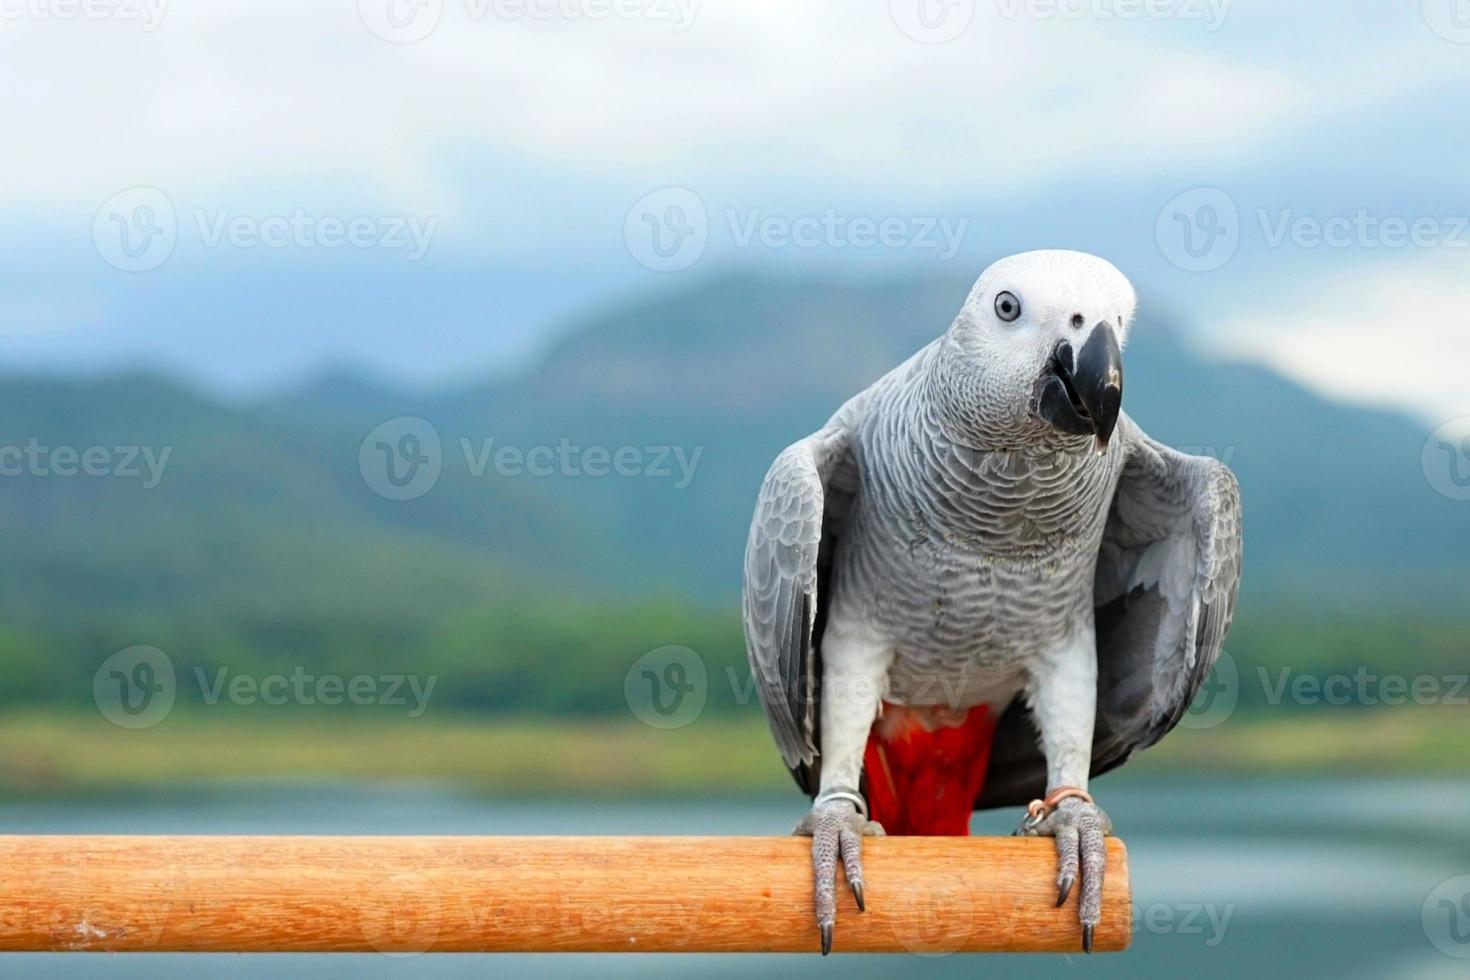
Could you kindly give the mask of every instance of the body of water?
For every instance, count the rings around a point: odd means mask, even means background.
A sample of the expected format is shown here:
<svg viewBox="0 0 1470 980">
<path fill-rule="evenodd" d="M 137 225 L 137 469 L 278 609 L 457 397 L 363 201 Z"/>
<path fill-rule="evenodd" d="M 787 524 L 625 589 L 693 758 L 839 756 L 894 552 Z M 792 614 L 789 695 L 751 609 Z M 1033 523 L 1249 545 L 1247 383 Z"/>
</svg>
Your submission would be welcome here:
<svg viewBox="0 0 1470 980">
<path fill-rule="evenodd" d="M 1136 778 L 1124 773 L 1094 786 L 1129 846 L 1134 887 L 1135 937 L 1132 949 L 1122 954 L 913 957 L 649 955 L 425 955 L 406 957 L 316 955 L 0 954 L 0 975 L 24 977 L 467 977 L 536 975 L 547 980 L 578 977 L 795 976 L 821 970 L 844 977 L 941 976 L 1217 977 L 1460 978 L 1470 976 L 1470 781 L 1443 779 L 1351 779 L 1276 780 Z M 626 801 L 488 798 L 435 786 L 380 788 L 311 785 L 177 790 L 141 797 L 0 802 L 0 833 L 341 834 L 761 834 L 787 831 L 804 809 L 801 798 Z M 976 815 L 976 833 L 1010 833 L 1020 811 Z"/>
</svg>

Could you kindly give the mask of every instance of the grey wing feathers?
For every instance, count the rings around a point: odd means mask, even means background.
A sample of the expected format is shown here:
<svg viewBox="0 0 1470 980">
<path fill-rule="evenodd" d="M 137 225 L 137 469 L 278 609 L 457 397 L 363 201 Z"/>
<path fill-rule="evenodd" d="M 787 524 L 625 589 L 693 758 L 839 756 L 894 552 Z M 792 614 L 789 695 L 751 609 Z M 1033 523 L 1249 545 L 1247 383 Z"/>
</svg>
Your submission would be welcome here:
<svg viewBox="0 0 1470 980">
<path fill-rule="evenodd" d="M 1091 773 L 1096 776 L 1122 764 L 1135 752 L 1156 743 L 1181 720 L 1218 657 L 1233 614 L 1241 573 L 1242 544 L 1240 496 L 1235 478 L 1226 466 L 1212 459 L 1186 455 L 1154 441 L 1134 428 L 1127 460 L 1111 508 L 1099 554 L 1095 590 L 1098 672 L 1098 697 Z M 1003 717 L 984 791 L 976 807 L 1015 805 L 1040 795 L 1045 791 L 1045 766 L 1028 709 L 1017 703 Z"/>
<path fill-rule="evenodd" d="M 1094 742 L 1094 769 L 1101 772 L 1123 763 L 1132 752 L 1153 745 L 1177 724 L 1190 705 L 1218 657 L 1234 612 L 1242 565 L 1241 507 L 1238 486 L 1231 471 L 1215 459 L 1185 455 L 1142 436 L 1124 470 L 1100 551 L 1097 578 L 1099 681 L 1098 723 Z"/>
<path fill-rule="evenodd" d="M 787 448 L 775 460 L 762 483 L 747 543 L 744 568 L 743 617 L 749 658 L 759 694 L 782 757 L 804 789 L 815 787 L 814 763 L 819 751 L 817 709 L 821 668 L 813 637 L 820 638 L 820 601 L 825 597 L 826 575 L 831 550 L 822 546 L 836 534 L 834 517 L 845 512 L 849 493 L 837 486 L 833 476 L 852 467 L 848 430 L 836 424 Z"/>
</svg>

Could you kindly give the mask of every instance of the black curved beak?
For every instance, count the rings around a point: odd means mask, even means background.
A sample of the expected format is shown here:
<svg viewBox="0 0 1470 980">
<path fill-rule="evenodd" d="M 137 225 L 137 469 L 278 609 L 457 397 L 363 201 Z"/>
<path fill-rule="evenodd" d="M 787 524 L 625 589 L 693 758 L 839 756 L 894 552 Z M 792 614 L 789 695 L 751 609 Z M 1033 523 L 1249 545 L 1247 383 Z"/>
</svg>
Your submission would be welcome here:
<svg viewBox="0 0 1470 980">
<path fill-rule="evenodd" d="M 1121 353 L 1115 332 L 1107 322 L 1096 324 L 1080 351 L 1074 352 L 1072 345 L 1065 341 L 1058 344 L 1048 365 L 1038 382 L 1036 412 L 1039 417 L 1061 432 L 1074 435 L 1094 435 L 1098 452 L 1105 452 L 1116 426 L 1122 399 L 1122 372 Z"/>
</svg>

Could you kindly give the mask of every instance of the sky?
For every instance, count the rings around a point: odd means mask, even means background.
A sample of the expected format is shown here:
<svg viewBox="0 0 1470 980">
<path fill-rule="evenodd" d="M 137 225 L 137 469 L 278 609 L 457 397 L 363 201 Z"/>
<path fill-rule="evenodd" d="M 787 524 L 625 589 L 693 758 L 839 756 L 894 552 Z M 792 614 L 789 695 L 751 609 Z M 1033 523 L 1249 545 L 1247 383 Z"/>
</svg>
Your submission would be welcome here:
<svg viewBox="0 0 1470 980">
<path fill-rule="evenodd" d="M 8 370 L 89 371 L 158 366 L 222 391 L 250 392 L 290 385 L 329 365 L 352 365 L 408 385 L 452 382 L 516 366 L 572 321 L 611 300 L 689 284 L 734 267 L 853 276 L 976 275 L 995 257 L 1034 247 L 1079 247 L 1108 257 L 1136 282 L 1144 302 L 1183 322 L 1202 346 L 1271 364 L 1331 396 L 1401 406 L 1434 425 L 1470 413 L 1470 302 L 1470 0 L 1341 0 L 1330 5 L 1262 0 L 733 0 L 0 0 L 0 332 L 0 362 Z"/>
</svg>

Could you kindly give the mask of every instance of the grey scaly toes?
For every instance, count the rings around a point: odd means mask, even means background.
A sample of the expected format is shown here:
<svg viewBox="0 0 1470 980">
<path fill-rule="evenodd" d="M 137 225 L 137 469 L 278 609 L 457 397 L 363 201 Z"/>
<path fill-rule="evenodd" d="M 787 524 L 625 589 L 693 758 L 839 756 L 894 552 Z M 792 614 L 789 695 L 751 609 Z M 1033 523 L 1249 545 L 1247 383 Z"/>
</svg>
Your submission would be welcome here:
<svg viewBox="0 0 1470 980">
<path fill-rule="evenodd" d="M 845 794 L 821 796 L 794 830 L 794 835 L 811 836 L 816 915 L 823 956 L 830 952 L 836 916 L 836 883 L 837 863 L 840 858 L 859 910 L 865 910 L 863 886 L 862 837 L 884 835 L 883 827 L 869 820 L 857 805 L 858 795 Z"/>
<path fill-rule="evenodd" d="M 1095 929 L 1100 920 L 1106 857 L 1104 838 L 1112 834 L 1111 821 L 1102 809 L 1090 801 L 1068 796 L 1038 819 L 1029 814 L 1016 833 L 1025 836 L 1049 836 L 1054 838 L 1058 857 L 1057 906 L 1063 906 L 1080 876 L 1081 884 L 1079 913 L 1082 929 L 1082 944 L 1085 952 L 1091 953 Z"/>
</svg>

